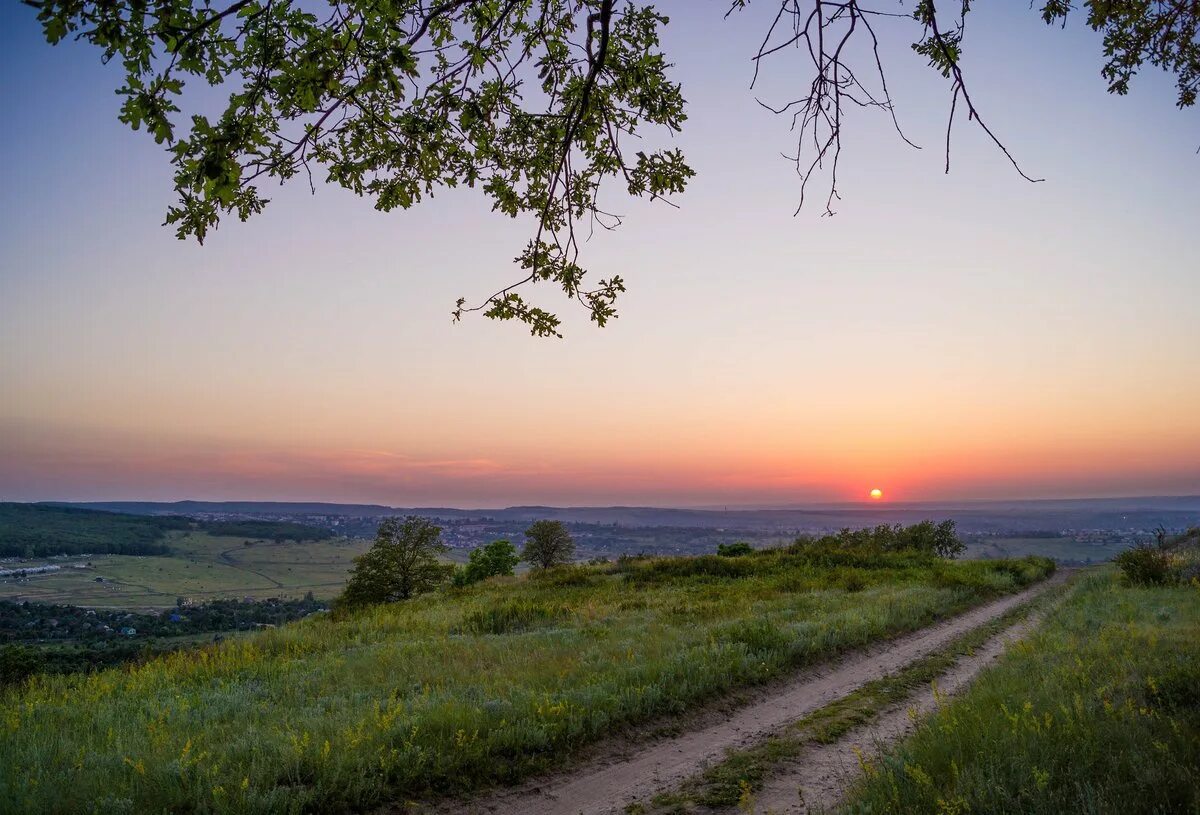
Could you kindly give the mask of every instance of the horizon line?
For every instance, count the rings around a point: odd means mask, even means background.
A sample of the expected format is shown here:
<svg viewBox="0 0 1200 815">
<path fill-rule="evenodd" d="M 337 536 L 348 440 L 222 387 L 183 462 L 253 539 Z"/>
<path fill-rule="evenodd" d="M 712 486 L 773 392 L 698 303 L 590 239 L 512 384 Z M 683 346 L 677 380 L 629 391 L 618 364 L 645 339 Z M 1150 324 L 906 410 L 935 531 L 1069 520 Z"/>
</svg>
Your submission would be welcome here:
<svg viewBox="0 0 1200 815">
<path fill-rule="evenodd" d="M 1036 504 L 1073 502 L 1171 500 L 1200 500 L 1200 493 L 1180 494 L 1110 495 L 1058 497 L 930 499 L 911 501 L 876 500 L 803 502 L 784 504 L 716 504 L 710 503 L 690 505 L 618 504 L 554 504 L 518 503 L 505 506 L 469 506 L 446 504 L 407 505 L 352 501 L 249 499 L 186 499 L 168 500 L 138 499 L 82 500 L 47 499 L 32 501 L 9 501 L 2 499 L 6 503 L 22 503 L 34 505 L 92 505 L 145 504 L 165 506 L 184 504 L 258 504 L 340 506 L 354 506 L 393 510 L 477 512 L 482 513 L 529 509 L 566 510 L 660 510 L 699 512 L 757 512 L 881 508 L 916 508 L 998 504 Z"/>
</svg>

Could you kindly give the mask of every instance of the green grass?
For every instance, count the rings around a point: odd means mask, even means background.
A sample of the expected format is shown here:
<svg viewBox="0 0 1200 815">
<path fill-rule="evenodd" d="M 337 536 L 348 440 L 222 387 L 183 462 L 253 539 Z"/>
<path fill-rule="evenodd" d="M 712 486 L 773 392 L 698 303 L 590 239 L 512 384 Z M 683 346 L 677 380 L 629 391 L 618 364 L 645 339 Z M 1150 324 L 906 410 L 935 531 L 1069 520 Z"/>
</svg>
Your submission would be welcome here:
<svg viewBox="0 0 1200 815">
<path fill-rule="evenodd" d="M 845 809 L 857 813 L 965 812 L 1077 813 L 1179 813 L 1200 811 L 1200 584 L 1169 588 L 1133 588 L 1123 584 L 1113 568 L 1083 577 L 1078 588 L 1035 634 L 1014 647 L 961 697 L 932 716 L 893 753 L 871 767 Z"/>
<path fill-rule="evenodd" d="M 169 556 L 98 555 L 84 558 L 56 558 L 4 564 L 5 568 L 52 563 L 63 565 L 62 571 L 27 578 L 21 582 L 0 582 L 0 599 L 106 607 L 149 609 L 173 607 L 180 596 L 199 601 L 222 598 L 300 597 L 309 591 L 322 598 L 333 597 L 341 590 L 354 558 L 368 547 L 367 541 L 332 540 L 300 543 L 255 542 L 245 547 L 243 538 L 220 537 L 201 532 L 175 533 L 164 539 L 170 550 Z"/>
<path fill-rule="evenodd" d="M 1033 555 L 1048 557 L 1061 562 L 1086 563 L 1097 563 L 1107 561 L 1129 546 L 1129 542 L 1082 542 L 1069 538 L 1054 538 L 989 537 L 972 539 L 968 543 L 966 558 L 1012 558 Z"/>
<path fill-rule="evenodd" d="M 676 790 L 655 796 L 650 805 L 634 809 L 643 813 L 683 813 L 735 807 L 759 791 L 777 764 L 800 756 L 811 744 L 832 744 L 852 730 L 871 723 L 885 710 L 905 700 L 920 688 L 927 686 L 955 664 L 962 657 L 970 654 L 989 639 L 1033 611 L 1055 601 L 1066 588 L 1060 587 L 1013 609 L 957 638 L 945 646 L 896 672 L 866 683 L 851 693 L 817 710 L 753 747 L 729 751 L 723 760 L 683 784 Z"/>
<path fill-rule="evenodd" d="M 380 803 L 510 782 L 559 762 L 577 748 L 621 728 L 689 709 L 736 688 L 778 677 L 798 666 L 918 627 L 1045 576 L 1053 566 L 1047 561 L 947 563 L 912 555 L 803 554 L 778 550 L 743 558 L 646 559 L 599 567 L 571 567 L 526 578 L 504 578 L 363 612 L 346 620 L 314 619 L 195 652 L 170 656 L 130 670 L 39 680 L 0 698 L 0 799 L 26 812 L 153 811 L 295 812 L 369 808 Z"/>
</svg>

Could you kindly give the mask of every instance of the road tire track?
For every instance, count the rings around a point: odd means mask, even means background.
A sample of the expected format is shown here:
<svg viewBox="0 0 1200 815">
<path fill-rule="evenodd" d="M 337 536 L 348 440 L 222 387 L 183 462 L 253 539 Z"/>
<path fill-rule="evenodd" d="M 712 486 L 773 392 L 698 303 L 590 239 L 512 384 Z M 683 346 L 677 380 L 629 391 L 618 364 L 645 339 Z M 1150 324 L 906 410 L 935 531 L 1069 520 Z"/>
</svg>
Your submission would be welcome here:
<svg viewBox="0 0 1200 815">
<path fill-rule="evenodd" d="M 1061 570 L 1056 575 L 1022 591 L 982 605 L 912 633 L 862 649 L 837 660 L 802 671 L 771 694 L 730 712 L 719 721 L 643 746 L 634 754 L 601 755 L 569 771 L 535 779 L 511 790 L 464 801 L 449 802 L 446 811 L 502 815 L 606 815 L 623 812 L 626 805 L 673 787 L 722 758 L 727 750 L 753 745 L 790 723 L 846 695 L 871 680 L 877 679 L 937 650 L 967 632 L 994 619 L 1064 581 L 1069 575 Z"/>
<path fill-rule="evenodd" d="M 936 709 L 944 698 L 960 693 L 1013 643 L 1027 636 L 1044 618 L 1049 610 L 1040 610 L 1015 623 L 992 637 L 936 679 L 936 695 L 932 686 L 917 691 L 905 700 L 886 709 L 873 722 L 850 732 L 836 742 L 825 745 L 813 745 L 800 756 L 777 768 L 754 800 L 753 812 L 774 815 L 799 815 L 823 812 L 841 803 L 851 784 L 861 776 L 861 760 L 871 760 L 915 730 L 917 722 Z"/>
</svg>

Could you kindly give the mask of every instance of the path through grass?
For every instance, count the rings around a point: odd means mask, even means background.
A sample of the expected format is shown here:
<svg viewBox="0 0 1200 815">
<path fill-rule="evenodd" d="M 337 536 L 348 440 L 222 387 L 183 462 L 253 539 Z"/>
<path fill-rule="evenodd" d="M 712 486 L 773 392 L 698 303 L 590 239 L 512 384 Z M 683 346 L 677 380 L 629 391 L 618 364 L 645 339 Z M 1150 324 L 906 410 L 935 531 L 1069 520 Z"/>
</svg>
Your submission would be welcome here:
<svg viewBox="0 0 1200 815">
<path fill-rule="evenodd" d="M 732 688 L 764 681 L 837 652 L 913 629 L 1044 577 L 1053 566 L 1047 560 L 947 562 L 916 555 L 807 554 L 782 550 L 738 558 L 645 559 L 598 567 L 571 567 L 530 578 L 513 578 L 370 610 L 345 621 L 308 620 L 243 640 L 88 677 L 39 680 L 0 699 L 0 799 L 25 812 L 293 812 L 367 808 L 382 802 L 514 781 L 621 727 L 687 709 Z"/>
<path fill-rule="evenodd" d="M 1034 635 L 1015 645 L 997 666 L 982 675 L 964 695 L 928 719 L 913 736 L 879 764 L 871 767 L 846 810 L 857 813 L 966 812 L 1079 813 L 1179 813 L 1200 811 L 1200 584 L 1168 588 L 1133 588 L 1123 585 L 1113 568 L 1083 578 L 1079 588 Z"/>
</svg>

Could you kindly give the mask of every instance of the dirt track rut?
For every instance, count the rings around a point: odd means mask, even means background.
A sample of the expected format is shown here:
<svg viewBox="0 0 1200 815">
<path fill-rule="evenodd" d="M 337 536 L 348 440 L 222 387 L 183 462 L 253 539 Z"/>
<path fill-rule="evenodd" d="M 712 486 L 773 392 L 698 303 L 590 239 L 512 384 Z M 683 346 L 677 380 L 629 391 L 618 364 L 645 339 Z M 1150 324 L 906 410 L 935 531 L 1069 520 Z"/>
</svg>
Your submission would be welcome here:
<svg viewBox="0 0 1200 815">
<path fill-rule="evenodd" d="M 558 775 L 536 779 L 512 790 L 467 802 L 457 802 L 453 811 L 502 815 L 605 815 L 622 812 L 627 804 L 672 787 L 722 757 L 726 750 L 756 743 L 782 727 L 874 680 L 938 649 L 964 633 L 990 621 L 1066 579 L 1062 571 L 1046 581 L 912 633 L 870 647 L 833 662 L 805 670 L 770 695 L 735 710 L 718 722 L 649 744 L 635 754 L 594 758 L 582 766 Z M 790 800 L 797 800 L 794 786 Z"/>
<path fill-rule="evenodd" d="M 909 734 L 916 726 L 914 716 L 919 720 L 937 707 L 939 697 L 953 696 L 962 690 L 1012 643 L 1024 637 L 1038 624 L 1044 615 L 1035 613 L 998 633 L 937 678 L 937 698 L 932 686 L 924 688 L 901 703 L 887 709 L 872 723 L 851 732 L 834 744 L 814 746 L 786 766 L 778 768 L 755 798 L 754 812 L 763 815 L 794 815 L 823 812 L 839 803 L 850 785 L 861 773 L 859 755 L 868 760 L 877 756 L 881 750 Z"/>
</svg>

